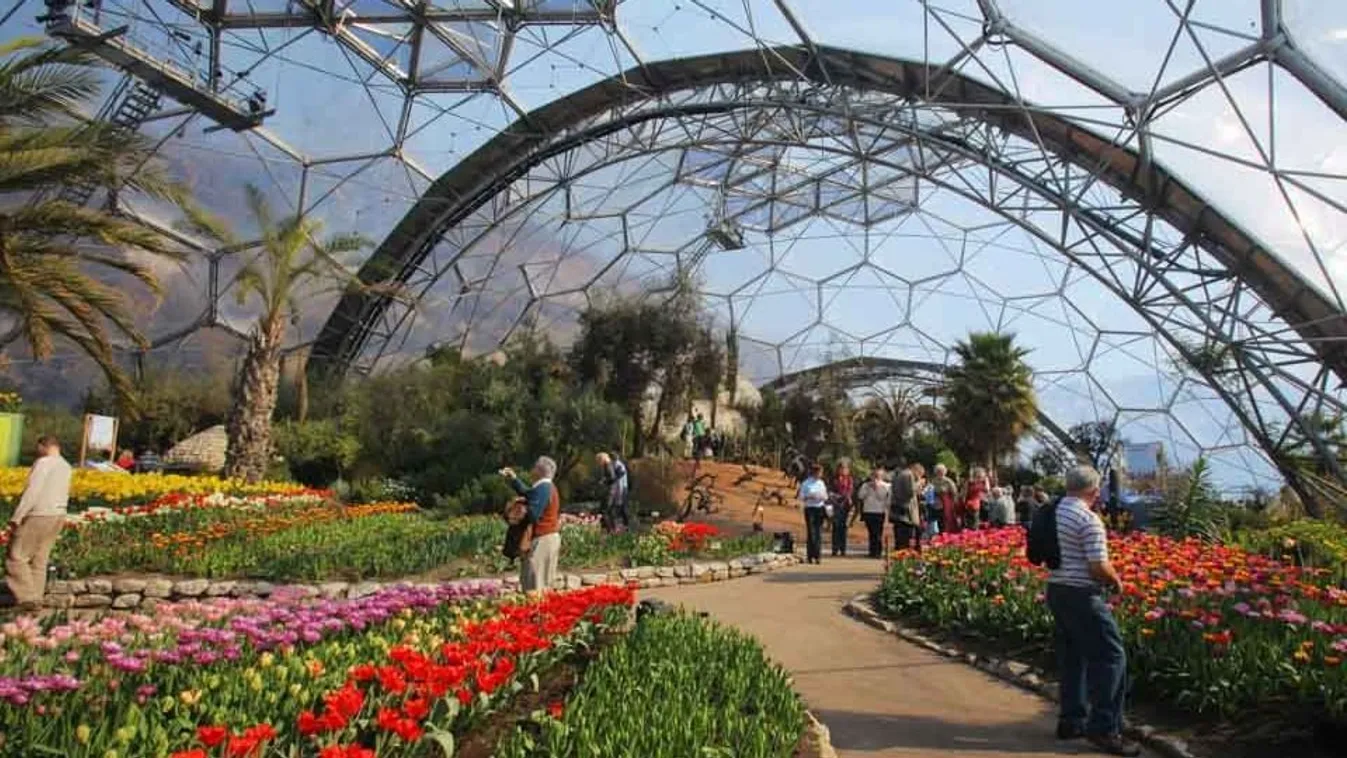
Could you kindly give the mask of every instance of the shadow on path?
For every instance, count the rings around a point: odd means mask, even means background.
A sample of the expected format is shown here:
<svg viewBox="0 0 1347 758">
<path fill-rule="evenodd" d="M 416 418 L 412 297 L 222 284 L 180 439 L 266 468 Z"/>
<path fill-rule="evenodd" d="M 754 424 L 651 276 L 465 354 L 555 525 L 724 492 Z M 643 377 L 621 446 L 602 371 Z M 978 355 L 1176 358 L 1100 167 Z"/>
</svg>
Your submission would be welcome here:
<svg viewBox="0 0 1347 758">
<path fill-rule="evenodd" d="M 948 718 L 830 710 L 816 710 L 815 715 L 830 728 L 834 747 L 840 751 L 877 752 L 892 749 L 916 750 L 921 755 L 940 755 L 975 752 L 997 755 L 1042 755 L 1045 747 L 1041 719 L 991 724 L 969 724 L 952 715 Z M 1066 756 L 1092 754 L 1081 742 L 1057 742 L 1051 746 L 1053 754 Z"/>
</svg>

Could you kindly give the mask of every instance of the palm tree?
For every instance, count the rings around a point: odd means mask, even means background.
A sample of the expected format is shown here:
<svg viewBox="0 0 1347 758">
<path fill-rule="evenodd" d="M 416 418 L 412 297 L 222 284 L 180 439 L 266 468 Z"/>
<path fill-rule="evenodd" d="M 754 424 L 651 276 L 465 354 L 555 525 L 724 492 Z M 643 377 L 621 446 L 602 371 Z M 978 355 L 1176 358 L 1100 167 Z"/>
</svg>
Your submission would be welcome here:
<svg viewBox="0 0 1347 758">
<path fill-rule="evenodd" d="M 1000 457 L 1015 450 L 1020 439 L 1034 424 L 1038 411 L 1032 383 L 1032 371 L 1024 360 L 1029 351 L 1014 345 L 1014 334 L 971 333 L 966 341 L 959 342 L 953 350 L 960 361 L 948 369 L 944 394 L 944 410 L 947 422 L 947 435 L 962 459 L 983 463 L 991 472 Z"/>
<path fill-rule="evenodd" d="M 13 323 L 0 337 L 0 347 L 22 340 L 37 360 L 49 358 L 56 339 L 67 339 L 96 361 L 119 396 L 130 401 L 133 387 L 114 357 L 113 342 L 117 336 L 143 348 L 148 344 L 136 325 L 120 275 L 131 277 L 158 295 L 161 287 L 147 257 L 131 258 L 130 251 L 177 258 L 179 254 L 169 239 L 111 211 L 68 203 L 51 191 L 67 185 L 136 192 L 157 199 L 180 200 L 181 192 L 153 158 L 153 145 L 142 136 L 115 129 L 104 123 L 84 123 L 82 114 L 100 93 L 97 59 L 78 49 L 47 47 L 40 40 L 24 38 L 0 44 L 0 192 L 16 201 L 0 213 L 0 308 Z"/>
<path fill-rule="evenodd" d="M 275 219 L 259 188 L 247 186 L 248 205 L 261 234 L 259 253 L 239 271 L 235 284 L 239 304 L 257 301 L 260 306 L 236 381 L 233 401 L 227 421 L 226 475 L 254 482 L 264 477 L 271 452 L 271 420 L 276 406 L 284 341 L 288 325 L 297 322 L 301 310 L 298 298 L 312 296 L 335 286 L 358 286 L 336 256 L 362 249 L 368 242 L 358 235 L 336 235 L 320 242 L 321 222 L 299 215 Z M 241 247 L 239 238 L 221 221 L 199 208 L 187 207 L 188 222 L 192 230 L 228 247 Z"/>
<path fill-rule="evenodd" d="M 908 442 L 914 430 L 922 423 L 937 424 L 942 417 L 938 407 L 923 401 L 926 394 L 923 390 L 907 385 L 891 385 L 886 393 L 873 389 L 855 415 L 860 452 L 867 459 L 878 462 L 891 460 L 898 462 L 906 459 Z"/>
</svg>

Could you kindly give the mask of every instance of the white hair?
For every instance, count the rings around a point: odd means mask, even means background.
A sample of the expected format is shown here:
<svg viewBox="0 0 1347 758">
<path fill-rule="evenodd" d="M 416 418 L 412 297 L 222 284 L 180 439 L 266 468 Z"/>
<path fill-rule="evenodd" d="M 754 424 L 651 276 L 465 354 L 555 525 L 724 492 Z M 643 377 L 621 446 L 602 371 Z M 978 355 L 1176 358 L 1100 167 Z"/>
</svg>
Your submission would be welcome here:
<svg viewBox="0 0 1347 758">
<path fill-rule="evenodd" d="M 1101 480 L 1099 472 L 1091 466 L 1079 465 L 1068 470 L 1065 475 L 1064 482 L 1066 491 L 1070 493 L 1078 493 L 1090 491 L 1099 487 Z"/>
<path fill-rule="evenodd" d="M 944 464 L 936 464 L 934 469 L 936 476 L 946 476 L 948 469 Z"/>
<path fill-rule="evenodd" d="M 543 478 L 551 478 L 555 475 L 557 468 L 556 462 L 551 458 L 547 456 L 540 456 L 535 463 L 535 468 L 542 474 Z"/>
</svg>

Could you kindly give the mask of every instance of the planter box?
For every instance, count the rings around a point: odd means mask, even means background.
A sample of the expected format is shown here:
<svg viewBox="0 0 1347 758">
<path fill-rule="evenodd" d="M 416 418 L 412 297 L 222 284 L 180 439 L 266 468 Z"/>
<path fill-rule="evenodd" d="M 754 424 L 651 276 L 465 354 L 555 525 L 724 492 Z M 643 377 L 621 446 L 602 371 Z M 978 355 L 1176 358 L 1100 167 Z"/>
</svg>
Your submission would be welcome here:
<svg viewBox="0 0 1347 758">
<path fill-rule="evenodd" d="M 9 467 L 17 466 L 19 462 L 24 424 L 24 416 L 19 413 L 0 413 L 0 466 Z"/>
</svg>

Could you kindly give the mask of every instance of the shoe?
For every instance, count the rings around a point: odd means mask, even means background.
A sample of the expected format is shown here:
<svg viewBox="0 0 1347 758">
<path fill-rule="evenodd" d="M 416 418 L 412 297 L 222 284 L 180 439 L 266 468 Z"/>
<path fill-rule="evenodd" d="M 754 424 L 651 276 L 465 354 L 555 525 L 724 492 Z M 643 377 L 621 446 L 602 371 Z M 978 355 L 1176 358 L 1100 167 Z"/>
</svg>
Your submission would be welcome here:
<svg viewBox="0 0 1347 758">
<path fill-rule="evenodd" d="M 1090 744 L 1098 751 L 1106 754 L 1131 758 L 1141 755 L 1141 749 L 1139 745 L 1128 740 L 1117 734 L 1108 735 L 1091 735 L 1087 738 Z"/>
<path fill-rule="evenodd" d="M 1063 721 L 1059 721 L 1057 725 L 1056 736 L 1058 740 L 1071 740 L 1081 738 L 1085 736 L 1084 730 L 1082 726 L 1068 722 Z"/>
</svg>

